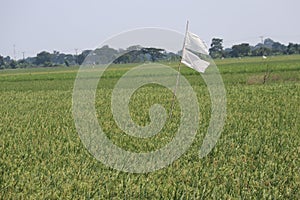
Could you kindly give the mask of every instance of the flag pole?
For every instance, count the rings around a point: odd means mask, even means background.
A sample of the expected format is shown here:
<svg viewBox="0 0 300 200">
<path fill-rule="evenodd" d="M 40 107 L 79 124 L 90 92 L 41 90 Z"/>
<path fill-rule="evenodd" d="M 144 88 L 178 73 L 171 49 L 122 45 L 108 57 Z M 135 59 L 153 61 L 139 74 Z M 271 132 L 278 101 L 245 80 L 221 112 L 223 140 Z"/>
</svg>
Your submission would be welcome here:
<svg viewBox="0 0 300 200">
<path fill-rule="evenodd" d="M 176 83 L 173 93 L 173 96 L 171 108 L 169 119 L 173 118 L 172 117 L 172 112 L 174 108 L 175 105 L 176 91 L 179 84 L 180 74 L 181 61 L 180 59 L 178 66 L 178 72 L 177 76 Z M 187 21 L 186 25 L 186 29 L 183 45 L 182 52 L 182 56 L 184 55 L 185 47 L 186 40 L 188 29 L 189 21 Z"/>
</svg>

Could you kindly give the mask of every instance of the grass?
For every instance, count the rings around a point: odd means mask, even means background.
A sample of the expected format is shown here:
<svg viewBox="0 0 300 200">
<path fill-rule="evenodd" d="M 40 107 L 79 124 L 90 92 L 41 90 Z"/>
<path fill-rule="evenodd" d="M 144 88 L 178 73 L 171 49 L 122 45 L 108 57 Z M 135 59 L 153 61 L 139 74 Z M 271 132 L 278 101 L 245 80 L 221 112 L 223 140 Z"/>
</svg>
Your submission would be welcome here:
<svg viewBox="0 0 300 200">
<path fill-rule="evenodd" d="M 200 104 L 200 126 L 193 144 L 185 154 L 166 168 L 148 174 L 132 174 L 118 171 L 107 167 L 90 155 L 81 142 L 76 130 L 72 114 L 72 90 L 78 67 L 10 70 L 0 71 L 0 153 L 0 199 L 54 199 L 58 198 L 131 199 L 139 198 L 146 199 L 194 199 L 243 199 L 247 198 L 262 199 L 270 198 L 283 199 L 300 199 L 300 174 L 300 137 L 299 133 L 300 127 L 300 56 L 282 56 L 265 59 L 252 58 L 216 60 L 224 81 L 227 93 L 227 117 L 224 130 L 213 151 L 206 157 L 199 159 L 198 152 L 207 129 L 210 116 L 210 99 L 205 85 L 198 73 L 185 67 L 182 68 L 182 73 L 189 80 L 197 94 Z M 116 144 L 128 150 L 138 152 L 154 150 L 168 143 L 177 129 L 180 112 L 177 104 L 172 119 L 167 122 L 161 133 L 147 140 L 131 137 L 123 133 L 117 126 L 110 111 L 110 95 L 115 83 L 132 65 L 115 65 L 108 69 L 99 85 L 96 108 L 100 123 L 109 138 Z M 132 97 L 130 107 L 132 117 L 135 122 L 143 125 L 149 123 L 148 108 L 159 101 L 169 112 L 172 94 L 164 88 L 151 85 L 139 89 Z M 268 67 L 271 71 L 270 77 L 264 84 L 260 81 Z M 171 63 L 170 66 L 176 67 L 177 63 Z"/>
</svg>

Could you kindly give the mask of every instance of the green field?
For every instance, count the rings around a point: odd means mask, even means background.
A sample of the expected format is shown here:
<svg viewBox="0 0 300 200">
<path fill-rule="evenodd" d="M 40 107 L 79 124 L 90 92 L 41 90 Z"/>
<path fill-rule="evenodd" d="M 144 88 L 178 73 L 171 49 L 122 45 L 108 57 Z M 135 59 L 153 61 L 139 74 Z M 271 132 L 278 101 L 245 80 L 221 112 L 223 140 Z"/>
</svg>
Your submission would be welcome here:
<svg viewBox="0 0 300 200">
<path fill-rule="evenodd" d="M 300 56 L 290 56 L 270 57 L 264 60 L 260 58 L 226 59 L 216 61 L 224 81 L 227 94 L 227 116 L 223 133 L 211 153 L 202 159 L 197 156 L 206 132 L 210 117 L 210 98 L 206 87 L 199 73 L 186 67 L 182 67 L 182 74 L 188 79 L 197 95 L 199 102 L 200 116 L 199 129 L 192 145 L 184 155 L 169 166 L 155 172 L 144 174 L 134 174 L 122 172 L 109 168 L 97 160 L 86 150 L 77 133 L 72 113 L 72 94 L 78 67 L 22 69 L 0 71 L 0 199 L 83 199 L 190 199 L 300 199 L 300 64 Z M 130 151 L 145 152 L 161 148 L 171 140 L 178 127 L 180 112 L 179 107 L 176 103 L 172 119 L 167 121 L 161 133 L 149 139 L 132 138 L 121 131 L 116 124 L 110 111 L 110 98 L 113 87 L 121 76 L 134 65 L 115 65 L 108 68 L 100 82 L 97 92 L 96 105 L 99 123 L 112 141 L 119 146 Z M 131 98 L 130 109 L 133 120 L 138 124 L 145 125 L 149 122 L 148 109 L 155 103 L 160 103 L 170 112 L 172 92 L 155 84 L 140 88 Z M 266 71 L 270 72 L 267 76 L 263 85 L 263 81 Z M 176 67 L 178 63 L 171 63 L 170 66 Z"/>
</svg>

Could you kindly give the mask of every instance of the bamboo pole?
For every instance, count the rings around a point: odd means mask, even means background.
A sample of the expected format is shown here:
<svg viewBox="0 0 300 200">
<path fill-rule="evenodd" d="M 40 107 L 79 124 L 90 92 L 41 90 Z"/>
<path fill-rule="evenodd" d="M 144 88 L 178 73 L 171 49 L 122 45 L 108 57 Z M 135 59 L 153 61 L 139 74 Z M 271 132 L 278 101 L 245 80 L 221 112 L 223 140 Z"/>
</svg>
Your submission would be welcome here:
<svg viewBox="0 0 300 200">
<path fill-rule="evenodd" d="M 173 118 L 172 117 L 172 113 L 175 105 L 176 92 L 179 84 L 180 77 L 180 73 L 181 61 L 180 59 L 178 66 L 178 72 L 177 76 L 176 83 L 173 93 L 173 97 L 172 102 L 170 113 L 169 119 Z M 186 40 L 188 29 L 189 21 L 187 21 L 186 28 L 185 36 L 182 50 L 182 56 L 184 55 L 185 47 Z"/>
</svg>

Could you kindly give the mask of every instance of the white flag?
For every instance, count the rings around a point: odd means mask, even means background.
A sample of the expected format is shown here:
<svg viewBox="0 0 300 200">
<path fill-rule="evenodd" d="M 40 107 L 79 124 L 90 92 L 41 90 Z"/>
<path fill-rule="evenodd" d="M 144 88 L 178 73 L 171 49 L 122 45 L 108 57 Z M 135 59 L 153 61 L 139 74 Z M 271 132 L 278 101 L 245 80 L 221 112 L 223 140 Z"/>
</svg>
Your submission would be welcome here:
<svg viewBox="0 0 300 200">
<path fill-rule="evenodd" d="M 197 35 L 192 33 L 188 31 L 187 32 L 187 33 L 185 41 L 185 48 L 189 49 L 196 52 L 207 55 L 209 55 L 209 53 L 208 49 L 206 45 Z"/>
<path fill-rule="evenodd" d="M 207 48 L 204 42 L 196 35 L 187 31 L 184 47 L 183 49 L 181 62 L 191 68 L 199 72 L 200 72 L 204 73 L 206 68 L 210 65 L 210 63 L 204 60 L 203 60 L 193 52 L 197 52 L 202 54 L 209 55 L 208 49 Z"/>
<path fill-rule="evenodd" d="M 206 68 L 208 67 L 210 63 L 199 58 L 198 56 L 186 49 L 183 52 L 182 58 L 181 62 L 191 68 L 196 70 L 196 71 L 204 73 Z"/>
</svg>

